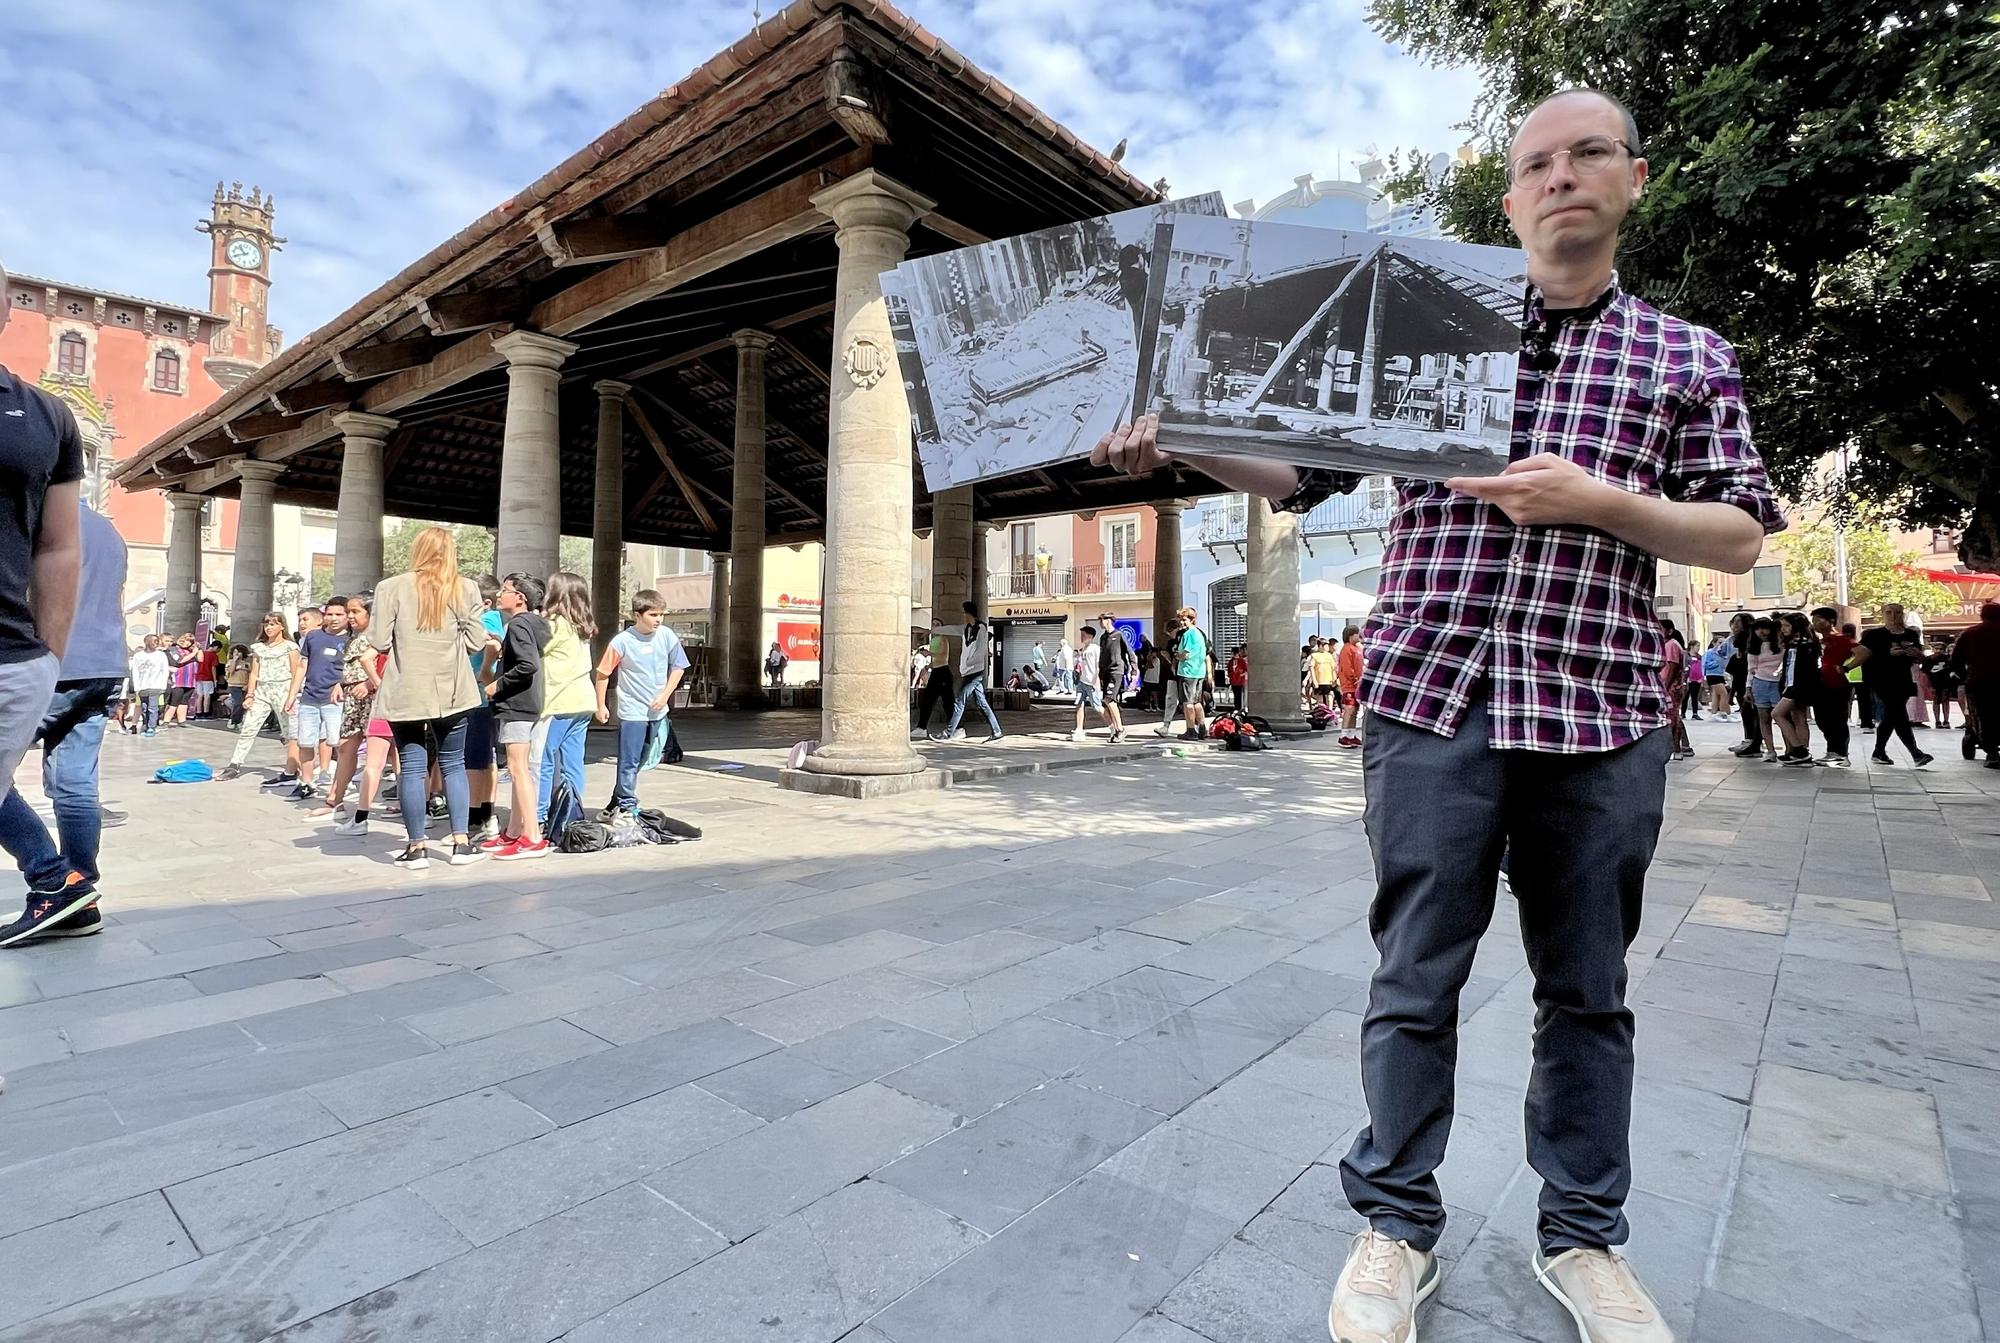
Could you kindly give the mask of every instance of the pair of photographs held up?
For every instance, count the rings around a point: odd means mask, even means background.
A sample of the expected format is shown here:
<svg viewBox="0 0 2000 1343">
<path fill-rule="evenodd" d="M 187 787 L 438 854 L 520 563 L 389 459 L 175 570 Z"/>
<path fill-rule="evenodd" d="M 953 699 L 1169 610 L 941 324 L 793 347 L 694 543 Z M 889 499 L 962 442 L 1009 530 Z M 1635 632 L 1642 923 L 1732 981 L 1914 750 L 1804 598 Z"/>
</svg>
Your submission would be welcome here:
<svg viewBox="0 0 2000 1343">
<path fill-rule="evenodd" d="M 932 492 L 1085 458 L 1106 432 L 1140 414 L 1157 413 L 1166 451 L 1254 457 L 1363 473 L 1430 479 L 1499 473 L 1508 463 L 1526 257 L 1510 249 L 1229 218 L 1212 193 L 908 261 L 882 277 L 921 462 Z"/>
</svg>

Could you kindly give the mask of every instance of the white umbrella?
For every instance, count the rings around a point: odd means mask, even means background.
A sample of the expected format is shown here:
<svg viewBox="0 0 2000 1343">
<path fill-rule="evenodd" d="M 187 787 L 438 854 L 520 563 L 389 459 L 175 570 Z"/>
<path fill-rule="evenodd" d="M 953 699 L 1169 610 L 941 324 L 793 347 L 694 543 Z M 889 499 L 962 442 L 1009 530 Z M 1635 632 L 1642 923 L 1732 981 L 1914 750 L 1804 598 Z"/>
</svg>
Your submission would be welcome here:
<svg viewBox="0 0 2000 1343">
<path fill-rule="evenodd" d="M 1316 580 L 1300 585 L 1298 614 L 1301 619 L 1311 617 L 1318 623 L 1324 620 L 1357 619 L 1366 615 L 1372 608 L 1375 598 L 1371 595 L 1329 580 Z M 1234 609 L 1239 614 L 1247 614 L 1247 603 L 1237 603 Z"/>
</svg>

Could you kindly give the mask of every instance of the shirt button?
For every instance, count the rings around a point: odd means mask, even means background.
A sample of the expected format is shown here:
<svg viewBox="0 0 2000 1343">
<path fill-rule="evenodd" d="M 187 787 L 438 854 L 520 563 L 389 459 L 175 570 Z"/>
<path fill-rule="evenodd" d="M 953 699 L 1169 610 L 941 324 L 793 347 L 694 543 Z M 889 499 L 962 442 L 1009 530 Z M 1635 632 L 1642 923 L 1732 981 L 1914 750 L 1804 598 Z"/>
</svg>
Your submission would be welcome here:
<svg viewBox="0 0 2000 1343">
<path fill-rule="evenodd" d="M 1510 555 L 1508 561 L 1510 565 L 1518 567 L 1522 562 L 1522 558 L 1518 553 Z"/>
</svg>

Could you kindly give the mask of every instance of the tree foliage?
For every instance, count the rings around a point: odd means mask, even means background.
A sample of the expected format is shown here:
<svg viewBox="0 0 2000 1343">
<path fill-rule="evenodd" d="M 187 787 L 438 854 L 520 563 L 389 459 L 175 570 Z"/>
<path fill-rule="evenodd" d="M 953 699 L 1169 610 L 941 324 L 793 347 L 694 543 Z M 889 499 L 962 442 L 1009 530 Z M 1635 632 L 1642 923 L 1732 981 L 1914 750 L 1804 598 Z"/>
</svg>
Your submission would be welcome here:
<svg viewBox="0 0 2000 1343">
<path fill-rule="evenodd" d="M 493 533 L 489 529 L 463 524 L 449 528 L 454 536 L 459 569 L 467 577 L 494 572 L 495 553 Z M 390 575 L 405 572 L 409 566 L 410 547 L 417 533 L 432 524 L 417 519 L 402 519 L 386 533 L 384 541 L 383 574 Z M 559 567 L 589 578 L 592 571 L 592 542 L 586 538 L 563 536 L 559 543 Z"/>
<path fill-rule="evenodd" d="M 1653 179 L 1627 224 L 1619 274 L 1628 290 L 1721 332 L 1739 348 L 1762 450 L 1780 488 L 1796 500 L 1823 499 L 1842 511 L 1864 499 L 1909 526 L 1963 529 L 1960 558 L 1977 569 L 2000 568 L 2000 138 L 2000 4 L 1993 0 L 1607 0 L 1590 6 L 1530 0 L 1374 0 L 1369 19 L 1378 32 L 1433 63 L 1476 67 L 1484 88 L 1468 127 L 1484 156 L 1430 184 L 1413 164 L 1396 181 L 1402 195 L 1430 194 L 1448 230 L 1467 241 L 1513 243 L 1498 207 L 1511 128 L 1528 107 L 1562 86 L 1597 86 L 1627 102 L 1640 126 Z M 1837 449 L 1850 448 L 1845 480 L 1828 480 L 1816 468 Z"/>
<path fill-rule="evenodd" d="M 1909 612 L 1933 616 L 1954 610 L 1959 598 L 1952 590 L 1923 576 L 1910 566 L 1910 554 L 1898 548 L 1888 529 L 1878 526 L 1847 527 L 1848 602 L 1869 617 L 1885 603 L 1901 603 Z M 1836 526 L 1831 520 L 1819 519 L 1795 526 L 1775 540 L 1783 556 L 1786 592 L 1802 594 L 1806 606 L 1831 605 L 1836 601 Z"/>
</svg>

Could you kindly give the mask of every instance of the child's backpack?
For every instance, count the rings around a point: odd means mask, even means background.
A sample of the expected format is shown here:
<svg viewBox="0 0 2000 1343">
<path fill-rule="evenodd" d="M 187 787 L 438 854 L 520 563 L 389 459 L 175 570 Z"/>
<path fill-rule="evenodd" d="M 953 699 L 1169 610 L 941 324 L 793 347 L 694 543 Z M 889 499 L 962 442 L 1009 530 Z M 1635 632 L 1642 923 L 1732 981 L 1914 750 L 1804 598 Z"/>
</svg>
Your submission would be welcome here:
<svg viewBox="0 0 2000 1343">
<path fill-rule="evenodd" d="M 567 835 L 570 827 L 585 820 L 584 809 L 568 779 L 559 775 L 552 786 L 545 833 L 563 838 L 564 851 L 574 851 L 567 847 Z"/>
<path fill-rule="evenodd" d="M 1309 725 L 1315 731 L 1324 731 L 1333 725 L 1335 718 L 1333 710 L 1327 705 L 1316 703 L 1311 706 L 1307 716 Z"/>
</svg>

